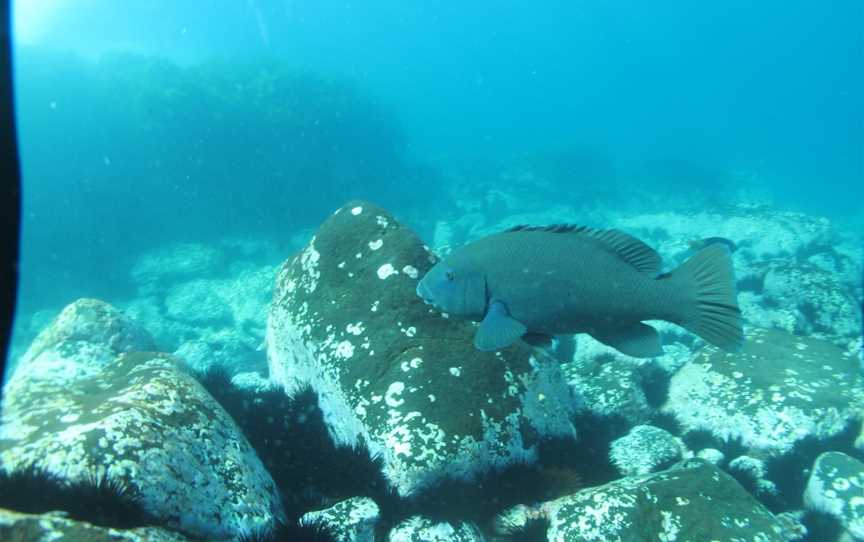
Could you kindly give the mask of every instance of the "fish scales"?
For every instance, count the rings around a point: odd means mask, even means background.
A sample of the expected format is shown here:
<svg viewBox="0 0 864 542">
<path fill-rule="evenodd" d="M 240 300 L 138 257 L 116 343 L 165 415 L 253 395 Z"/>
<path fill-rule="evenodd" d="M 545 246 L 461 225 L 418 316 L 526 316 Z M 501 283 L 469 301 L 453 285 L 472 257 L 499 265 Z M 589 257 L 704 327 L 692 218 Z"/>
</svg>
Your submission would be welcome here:
<svg viewBox="0 0 864 542">
<path fill-rule="evenodd" d="M 667 281 L 659 281 L 639 271 L 597 240 L 585 235 L 535 231 L 516 231 L 493 235 L 478 242 L 471 254 L 472 264 L 483 268 L 487 278 L 487 289 L 507 304 L 511 315 L 533 331 L 552 335 L 589 329 L 598 318 L 611 322 L 624 318 L 629 320 L 666 319 L 674 318 L 675 296 Z"/>
<path fill-rule="evenodd" d="M 417 285 L 417 293 L 426 302 L 454 316 L 481 322 L 474 343 L 480 350 L 498 350 L 529 334 L 543 336 L 586 333 L 628 355 L 650 357 L 663 353 L 659 335 L 644 320 L 666 320 L 682 326 L 715 345 L 731 350 L 739 349 L 743 338 L 729 248 L 721 243 L 711 243 L 673 272 L 661 274 L 661 259 L 655 251 L 637 239 L 617 230 L 600 230 L 574 225 L 554 225 L 545 227 L 520 226 L 479 240 L 454 250 L 446 259 L 436 264 Z"/>
</svg>

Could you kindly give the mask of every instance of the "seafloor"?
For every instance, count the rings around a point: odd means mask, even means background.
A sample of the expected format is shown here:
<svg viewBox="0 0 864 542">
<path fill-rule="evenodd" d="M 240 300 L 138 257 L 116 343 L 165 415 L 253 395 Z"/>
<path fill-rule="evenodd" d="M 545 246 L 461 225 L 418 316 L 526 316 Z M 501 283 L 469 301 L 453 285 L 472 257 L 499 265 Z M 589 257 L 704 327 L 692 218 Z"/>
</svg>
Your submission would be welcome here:
<svg viewBox="0 0 864 542">
<path fill-rule="evenodd" d="M 642 540 L 864 540 L 864 386 L 861 354 L 862 238 L 824 218 L 750 202 L 680 209 L 655 203 L 649 212 L 605 206 L 551 206 L 528 193 L 496 187 L 463 198 L 451 214 L 405 226 L 398 214 L 365 201 L 347 202 L 315 231 L 295 232 L 296 253 L 279 253 L 275 241 L 235 238 L 207 244 L 178 243 L 140 256 L 128 274 L 139 292 L 132 299 L 79 299 L 63 307 L 20 316 L 15 371 L 6 383 L 0 430 L 0 540 L 35 540 L 62 533 L 71 540 L 144 540 L 303 539 L 419 541 L 530 540 L 571 541 Z M 672 324 L 658 323 L 667 354 L 650 360 L 629 358 L 583 335 L 543 349 L 519 344 L 497 353 L 480 353 L 472 347 L 473 324 L 441 317 L 414 295 L 417 279 L 449 248 L 515 224 L 575 223 L 623 229 L 659 250 L 669 270 L 692 254 L 688 241 L 710 237 L 730 238 L 747 340 L 740 353 L 721 352 Z M 414 231 L 433 232 L 423 240 Z"/>
</svg>

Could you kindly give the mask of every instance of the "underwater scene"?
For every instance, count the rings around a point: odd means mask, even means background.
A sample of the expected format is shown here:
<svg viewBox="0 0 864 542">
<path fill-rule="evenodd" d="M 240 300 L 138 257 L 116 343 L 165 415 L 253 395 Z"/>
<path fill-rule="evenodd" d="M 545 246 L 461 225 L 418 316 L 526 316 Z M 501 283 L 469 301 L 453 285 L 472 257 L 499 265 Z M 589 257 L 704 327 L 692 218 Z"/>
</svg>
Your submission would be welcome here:
<svg viewBox="0 0 864 542">
<path fill-rule="evenodd" d="M 864 231 L 864 8 L 858 0 L 757 2 L 495 1 L 196 0 L 192 1 L 22 0 L 13 3 L 15 86 L 23 201 L 19 297 L 0 410 L 0 541 L 128 541 L 551 542 L 864 541 L 864 360 L 862 354 Z"/>
</svg>

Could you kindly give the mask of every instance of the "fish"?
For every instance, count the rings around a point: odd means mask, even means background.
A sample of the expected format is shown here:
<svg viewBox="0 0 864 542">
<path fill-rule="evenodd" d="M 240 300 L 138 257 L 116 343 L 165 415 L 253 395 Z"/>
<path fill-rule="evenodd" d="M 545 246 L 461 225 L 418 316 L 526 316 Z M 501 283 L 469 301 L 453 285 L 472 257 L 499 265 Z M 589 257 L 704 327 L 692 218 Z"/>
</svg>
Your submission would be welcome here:
<svg viewBox="0 0 864 542">
<path fill-rule="evenodd" d="M 431 268 L 417 284 L 416 293 L 426 303 L 452 317 L 479 322 L 473 344 L 479 351 L 495 351 L 508 347 L 523 338 L 534 344 L 537 338 L 585 333 L 626 355 L 645 358 L 663 355 L 663 349 L 658 331 L 644 321 L 662 320 L 674 323 L 697 335 L 709 343 L 727 351 L 739 351 L 744 339 L 729 247 L 722 243 L 711 243 L 671 272 L 661 273 L 662 260 L 657 252 L 635 237 L 616 229 L 598 229 L 572 224 L 558 224 L 547 226 L 518 226 L 485 237 L 457 248 Z"/>
<path fill-rule="evenodd" d="M 730 252 L 735 252 L 737 246 L 735 242 L 729 239 L 721 237 L 710 237 L 702 239 L 692 240 L 687 242 L 690 250 L 697 251 L 712 244 L 722 244 L 727 246 Z"/>
</svg>

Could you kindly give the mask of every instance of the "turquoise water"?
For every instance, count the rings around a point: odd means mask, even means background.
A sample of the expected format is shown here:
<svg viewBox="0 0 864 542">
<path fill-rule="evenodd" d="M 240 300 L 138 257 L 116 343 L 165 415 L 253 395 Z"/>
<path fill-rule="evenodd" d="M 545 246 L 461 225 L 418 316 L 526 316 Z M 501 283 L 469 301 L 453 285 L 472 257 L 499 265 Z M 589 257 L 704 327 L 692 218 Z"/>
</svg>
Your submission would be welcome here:
<svg viewBox="0 0 864 542">
<path fill-rule="evenodd" d="M 860 56 L 860 5 L 841 1 L 830 9 L 801 2 L 728 3 L 698 9 L 674 2 L 649 7 L 638 3 L 555 3 L 540 11 L 517 2 L 419 5 L 380 1 L 364 7 L 338 2 L 237 2 L 200 9 L 147 3 L 135 8 L 96 2 L 90 8 L 29 15 L 22 5 L 19 21 L 18 78 L 27 217 L 25 230 L 34 263 L 65 288 L 74 288 L 98 270 L 100 284 L 123 282 L 112 262 L 161 239 L 249 232 L 281 235 L 285 229 L 311 228 L 350 196 L 363 195 L 413 219 L 421 202 L 453 207 L 445 176 L 455 169 L 495 167 L 532 155 L 563 171 L 552 183 L 557 197 L 576 205 L 596 204 L 599 191 L 607 204 L 638 199 L 632 192 L 646 187 L 661 200 L 665 193 L 724 199 L 742 177 L 786 207 L 837 217 L 861 214 L 862 76 L 854 67 Z M 66 223 L 82 236 L 72 242 L 57 240 Z M 25 301 L 55 289 L 31 287 Z"/>
<path fill-rule="evenodd" d="M 11 363 L 34 362 L 45 341 L 68 340 L 93 329 L 37 334 L 66 325 L 53 319 L 79 298 L 97 298 L 123 312 L 103 317 L 129 331 L 127 349 L 174 353 L 197 378 L 216 365 L 232 376 L 255 374 L 293 393 L 307 385 L 320 394 L 337 393 L 307 365 L 283 373 L 274 337 L 280 298 L 279 266 L 301 253 L 305 272 L 321 259 L 377 257 L 377 236 L 357 241 L 364 251 L 327 252 L 309 239 L 332 239 L 332 247 L 365 231 L 365 223 L 328 233 L 349 212 L 362 221 L 373 203 L 387 225 L 403 223 L 420 238 L 399 240 L 403 248 L 421 240 L 442 257 L 455 247 L 518 224 L 572 223 L 625 230 L 659 251 L 669 271 L 695 253 L 689 242 L 715 237 L 732 240 L 737 291 L 746 333 L 785 333 L 768 341 L 783 345 L 777 352 L 748 352 L 773 368 L 754 367 L 753 386 L 789 385 L 781 394 L 806 394 L 779 369 L 795 351 L 817 352 L 810 361 L 832 366 L 855 381 L 848 398 L 860 391 L 862 248 L 864 240 L 864 85 L 861 2 L 661 2 L 366 2 L 279 0 L 88 2 L 15 2 L 15 87 L 23 174 L 22 277 Z M 760 429 L 724 432 L 675 410 L 683 374 L 707 359 L 702 342 L 670 325 L 659 328 L 667 352 L 657 363 L 625 362 L 595 383 L 615 355 L 577 337 L 574 352 L 559 344 L 564 376 L 576 398 L 563 409 L 579 419 L 573 430 L 601 449 L 639 424 L 658 425 L 683 441 L 691 454 L 717 448 L 729 457 L 717 464 L 774 514 L 822 510 L 800 495 L 817 454 L 833 450 L 861 460 L 853 422 L 864 410 L 850 398 L 838 404 L 840 423 L 798 418 L 805 444 L 766 446 Z M 369 485 L 345 489 L 334 475 L 324 483 L 298 475 L 317 459 L 314 445 L 286 468 L 260 426 L 239 411 L 238 392 L 217 378 L 207 388 L 236 420 L 297 515 L 349 497 L 372 496 L 385 518 L 376 528 L 379 535 L 414 513 L 458 519 L 458 508 L 425 501 L 409 506 L 380 489 L 389 483 L 411 494 L 414 481 L 393 470 L 388 441 L 336 406 L 321 403 L 319 462 L 361 460 L 333 456 L 333 443 L 356 445 L 358 430 L 384 459 L 384 482 L 367 462 Z M 592 487 L 620 478 L 602 452 L 567 451 L 568 460 L 527 458 L 459 464 L 482 473 L 523 460 L 546 469 L 537 477 L 516 478 L 547 497 L 549 476 Z M 314 395 L 280 411 L 281 390 L 258 401 L 286 421 L 316 410 Z M 641 392 L 606 411 L 589 406 L 611 400 L 600 396 L 632 378 Z M 513 499 L 513 486 L 493 477 L 477 503 L 499 492 L 507 504 L 536 504 Z M 492 540 L 490 520 L 501 511 L 485 503 L 469 521 Z M 210 531 L 191 521 L 180 529 L 190 535 L 229 536 L 236 526 Z M 415 263 L 392 269 L 400 280 L 418 273 Z M 767 473 L 751 476 L 750 457 L 768 464 Z M 391 379 L 400 370 L 397 362 L 375 374 Z M 563 436 L 551 421 L 538 438 Z M 63 476 L 64 461 L 56 458 L 46 465 Z M 812 541 L 821 524 L 809 519 Z M 349 335 L 366 328 L 352 321 Z M 814 373 L 813 382 L 834 378 Z"/>
</svg>

